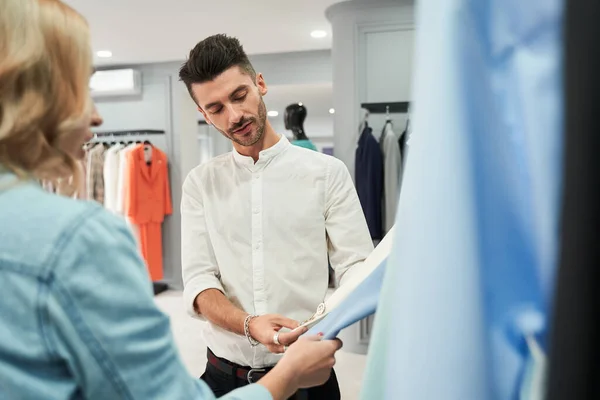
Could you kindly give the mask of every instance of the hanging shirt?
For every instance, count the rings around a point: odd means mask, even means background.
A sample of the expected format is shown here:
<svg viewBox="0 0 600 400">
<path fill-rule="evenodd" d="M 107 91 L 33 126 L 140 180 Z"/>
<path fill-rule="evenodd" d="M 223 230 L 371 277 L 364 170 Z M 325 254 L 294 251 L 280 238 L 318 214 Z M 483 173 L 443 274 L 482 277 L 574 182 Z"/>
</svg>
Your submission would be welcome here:
<svg viewBox="0 0 600 400">
<path fill-rule="evenodd" d="M 433 71 L 432 65 L 444 66 L 433 73 L 417 73 L 413 87 L 415 136 L 409 135 L 411 164 L 403 180 L 402 207 L 398 209 L 393 249 L 388 260 L 382 292 L 369 345 L 369 357 L 362 387 L 362 399 L 469 399 L 485 400 L 532 399 L 519 393 L 523 383 L 529 384 L 529 363 L 537 358 L 532 336 L 545 340 L 548 314 L 552 313 L 555 265 L 559 251 L 562 165 L 564 54 L 562 0 L 537 0 L 514 2 L 454 0 L 448 1 L 420 0 L 417 25 L 424 34 L 418 38 L 415 71 Z M 586 351 L 573 341 L 570 352 Z M 576 82 L 588 82 L 581 75 Z M 582 105 L 579 91 L 576 105 Z"/>
<path fill-rule="evenodd" d="M 127 184 L 129 171 L 127 159 L 128 153 L 138 146 L 135 142 L 123 148 L 118 154 L 119 158 L 119 166 L 117 188 L 117 197 L 115 209 L 116 212 L 122 215 L 125 215 L 125 197 L 127 190 Z"/>
<path fill-rule="evenodd" d="M 115 144 L 105 152 L 105 159 L 103 172 L 105 187 L 105 199 L 104 204 L 105 208 L 113 212 L 117 212 L 117 204 L 119 187 L 118 186 L 119 179 L 120 161 L 119 152 L 124 146 L 120 144 Z"/>
<path fill-rule="evenodd" d="M 284 135 L 277 144 L 261 152 L 257 162 L 234 151 L 217 157 L 191 171 L 183 185 L 181 210 L 182 230 L 182 261 L 185 304 L 190 315 L 202 318 L 194 310 L 195 297 L 206 289 L 221 290 L 234 305 L 251 314 L 277 313 L 298 321 L 307 320 L 324 300 L 328 290 L 328 256 L 338 281 L 343 287 L 345 274 L 360 265 L 374 249 L 359 201 L 348 170 L 341 161 L 331 156 L 291 145 Z M 282 355 L 271 354 L 262 344 L 252 349 L 246 337 L 226 331 L 208 322 L 205 326 L 204 336 L 208 347 L 218 356 L 241 365 L 259 368 L 276 364 Z"/>
<path fill-rule="evenodd" d="M 398 204 L 400 191 L 400 181 L 402 166 L 402 158 L 398 144 L 398 140 L 391 123 L 386 123 L 382 136 L 380 141 L 383 155 L 384 171 L 384 194 L 383 217 L 383 223 L 384 235 L 391 229 L 395 222 L 396 212 Z"/>
<path fill-rule="evenodd" d="M 297 146 L 302 147 L 316 151 L 317 151 L 317 149 L 313 142 L 307 139 L 303 140 L 296 140 L 292 141 L 292 144 Z"/>
<path fill-rule="evenodd" d="M 94 200 L 102 204 L 104 203 L 104 156 L 105 148 L 101 143 L 97 144 L 89 150 L 87 155 L 86 178 L 86 184 L 87 190 L 86 195 L 87 199 Z"/>
<path fill-rule="evenodd" d="M 372 134 L 372 129 L 366 124 L 359 139 L 356 151 L 355 170 L 355 174 L 356 188 L 364 214 L 366 218 L 372 240 L 378 240 L 383 237 L 382 216 L 383 176 L 383 156 L 379 143 Z"/>
</svg>

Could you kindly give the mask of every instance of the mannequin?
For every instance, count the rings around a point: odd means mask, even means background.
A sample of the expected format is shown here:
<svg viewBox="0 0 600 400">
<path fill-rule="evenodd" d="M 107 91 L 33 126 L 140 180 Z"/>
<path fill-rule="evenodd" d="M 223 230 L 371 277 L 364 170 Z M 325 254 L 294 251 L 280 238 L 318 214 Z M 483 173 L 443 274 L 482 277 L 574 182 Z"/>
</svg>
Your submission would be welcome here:
<svg viewBox="0 0 600 400">
<path fill-rule="evenodd" d="M 295 103 L 286 107 L 284 118 L 285 129 L 293 131 L 293 144 L 302 147 L 308 148 L 316 151 L 317 149 L 313 143 L 308 138 L 305 133 L 303 125 L 307 114 L 306 107 L 300 103 Z"/>
</svg>

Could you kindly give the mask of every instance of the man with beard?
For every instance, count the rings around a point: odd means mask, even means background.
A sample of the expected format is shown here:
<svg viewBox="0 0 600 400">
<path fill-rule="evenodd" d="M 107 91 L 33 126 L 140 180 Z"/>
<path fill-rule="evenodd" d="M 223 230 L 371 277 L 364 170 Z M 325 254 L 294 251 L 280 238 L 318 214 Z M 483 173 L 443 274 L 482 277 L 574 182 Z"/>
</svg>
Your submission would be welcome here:
<svg viewBox="0 0 600 400">
<path fill-rule="evenodd" d="M 197 44 L 180 70 L 180 77 L 208 123 L 232 141 L 233 151 L 215 158 L 191 171 L 183 184 L 182 205 L 182 264 L 186 307 L 191 315 L 209 322 L 203 331 L 208 348 L 207 370 L 202 377 L 218 396 L 258 379 L 277 363 L 285 349 L 306 331 L 298 328 L 300 321 L 309 318 L 324 300 L 328 287 L 328 258 L 341 285 L 348 270 L 362 263 L 373 249 L 366 221 L 348 170 L 342 162 L 336 158 L 290 144 L 286 137 L 275 132 L 267 118 L 263 96 L 268 93 L 263 74 L 256 73 L 238 40 L 224 35 L 214 35 Z M 309 399 L 340 399 L 340 393 L 334 372 L 325 385 L 307 390 L 299 394 Z"/>
</svg>

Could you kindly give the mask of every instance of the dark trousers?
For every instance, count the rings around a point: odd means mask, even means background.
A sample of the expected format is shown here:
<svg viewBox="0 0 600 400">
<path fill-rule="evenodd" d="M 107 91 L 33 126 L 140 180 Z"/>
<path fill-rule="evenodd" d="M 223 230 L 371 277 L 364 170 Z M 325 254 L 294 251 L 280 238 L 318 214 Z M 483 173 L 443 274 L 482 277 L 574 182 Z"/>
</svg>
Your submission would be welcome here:
<svg viewBox="0 0 600 400">
<path fill-rule="evenodd" d="M 249 382 L 238 377 L 223 372 L 207 362 L 206 372 L 200 378 L 210 387 L 216 397 L 218 398 L 238 388 L 248 385 Z M 324 385 L 308 389 L 303 389 L 296 393 L 290 400 L 339 400 L 341 397 L 337 378 L 334 371 L 332 371 L 331 377 Z"/>
</svg>

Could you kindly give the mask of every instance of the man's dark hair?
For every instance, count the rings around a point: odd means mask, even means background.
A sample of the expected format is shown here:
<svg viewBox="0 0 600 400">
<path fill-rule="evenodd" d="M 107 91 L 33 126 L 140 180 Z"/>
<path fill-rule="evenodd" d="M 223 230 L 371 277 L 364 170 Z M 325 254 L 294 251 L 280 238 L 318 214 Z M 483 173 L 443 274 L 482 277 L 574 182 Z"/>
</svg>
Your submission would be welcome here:
<svg viewBox="0 0 600 400">
<path fill-rule="evenodd" d="M 224 34 L 218 34 L 209 37 L 198 43 L 190 52 L 188 60 L 181 67 L 179 73 L 180 80 L 184 82 L 190 94 L 193 98 L 191 87 L 193 83 L 202 83 L 211 81 L 231 67 L 238 66 L 255 80 L 256 73 L 238 39 Z"/>
</svg>

